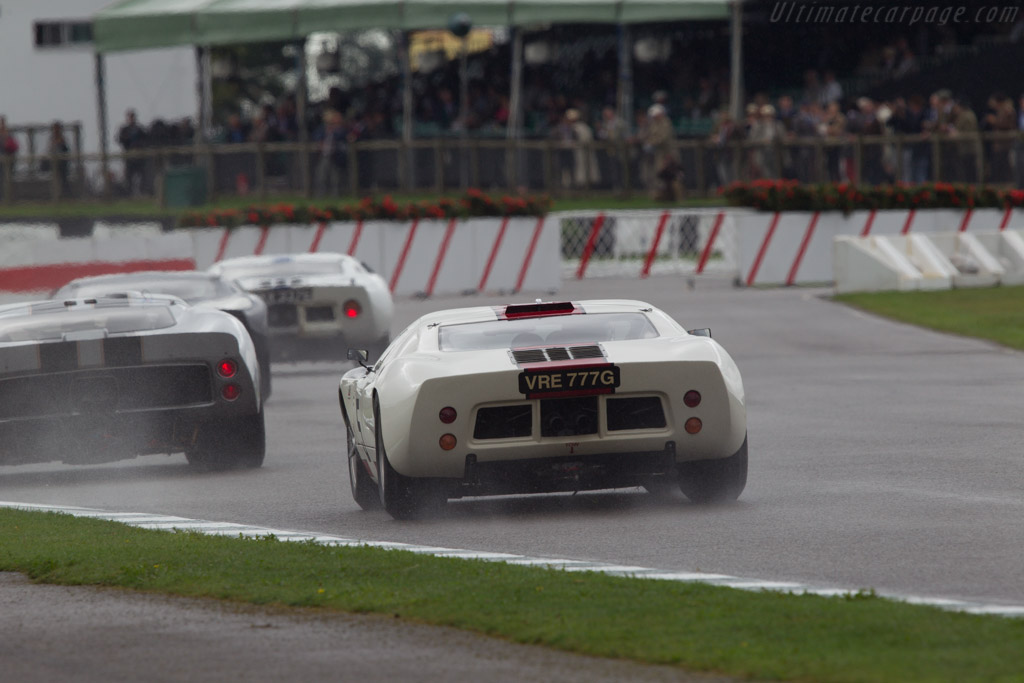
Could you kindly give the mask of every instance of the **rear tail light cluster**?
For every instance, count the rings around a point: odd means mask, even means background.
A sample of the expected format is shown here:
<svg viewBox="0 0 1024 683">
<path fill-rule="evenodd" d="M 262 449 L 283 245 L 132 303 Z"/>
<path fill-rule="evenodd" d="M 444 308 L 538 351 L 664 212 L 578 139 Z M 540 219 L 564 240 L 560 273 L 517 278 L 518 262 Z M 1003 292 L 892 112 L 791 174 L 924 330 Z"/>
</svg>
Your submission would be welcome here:
<svg viewBox="0 0 1024 683">
<path fill-rule="evenodd" d="M 238 363 L 231 358 L 218 361 L 216 368 L 217 373 L 221 378 L 228 379 L 234 378 L 238 372 Z M 232 382 L 223 386 L 221 390 L 221 394 L 224 399 L 230 401 L 236 400 L 241 394 L 241 387 L 237 384 Z"/>
<path fill-rule="evenodd" d="M 439 420 L 444 424 L 452 424 L 457 418 L 457 412 L 452 406 L 446 406 L 439 411 Z M 454 449 L 457 443 L 455 435 L 448 433 L 441 435 L 439 440 L 439 444 L 442 449 L 448 451 Z"/>
<path fill-rule="evenodd" d="M 357 318 L 362 312 L 361 306 L 357 300 L 347 300 L 343 305 L 343 309 L 345 317 L 350 318 Z"/>
<path fill-rule="evenodd" d="M 700 405 L 702 398 L 700 393 L 695 390 L 689 390 L 684 394 L 683 401 L 686 406 L 690 408 L 695 408 Z M 696 417 L 691 417 L 686 420 L 684 427 L 685 431 L 690 435 L 694 435 L 700 432 L 702 428 L 702 421 Z"/>
<path fill-rule="evenodd" d="M 217 366 L 217 371 L 220 376 L 224 378 L 229 378 L 234 377 L 237 372 L 237 365 L 235 361 L 230 359 L 224 359 L 219 362 Z"/>
</svg>

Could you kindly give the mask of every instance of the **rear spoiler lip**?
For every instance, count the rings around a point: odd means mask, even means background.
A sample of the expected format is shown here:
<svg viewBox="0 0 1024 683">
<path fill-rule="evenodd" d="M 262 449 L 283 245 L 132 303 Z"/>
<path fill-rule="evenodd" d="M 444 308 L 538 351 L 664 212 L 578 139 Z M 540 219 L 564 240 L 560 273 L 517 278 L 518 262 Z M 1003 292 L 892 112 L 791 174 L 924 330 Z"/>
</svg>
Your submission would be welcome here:
<svg viewBox="0 0 1024 683">
<path fill-rule="evenodd" d="M 576 304 L 568 301 L 558 302 L 539 302 L 524 304 L 510 304 L 503 307 L 499 306 L 494 308 L 497 317 L 504 320 L 530 318 L 561 315 L 569 315 L 583 313 L 583 309 Z"/>
</svg>

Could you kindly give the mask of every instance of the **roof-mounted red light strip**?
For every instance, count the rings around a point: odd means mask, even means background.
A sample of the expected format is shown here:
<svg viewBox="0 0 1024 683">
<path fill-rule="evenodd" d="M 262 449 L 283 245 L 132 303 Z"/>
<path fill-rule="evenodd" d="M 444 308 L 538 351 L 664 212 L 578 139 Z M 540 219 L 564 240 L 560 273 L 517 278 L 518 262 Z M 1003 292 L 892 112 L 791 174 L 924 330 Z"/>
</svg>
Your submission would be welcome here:
<svg viewBox="0 0 1024 683">
<path fill-rule="evenodd" d="M 498 311 L 499 318 L 511 319 L 573 314 L 579 310 L 572 302 L 539 302 L 537 303 L 508 305 Z"/>
</svg>

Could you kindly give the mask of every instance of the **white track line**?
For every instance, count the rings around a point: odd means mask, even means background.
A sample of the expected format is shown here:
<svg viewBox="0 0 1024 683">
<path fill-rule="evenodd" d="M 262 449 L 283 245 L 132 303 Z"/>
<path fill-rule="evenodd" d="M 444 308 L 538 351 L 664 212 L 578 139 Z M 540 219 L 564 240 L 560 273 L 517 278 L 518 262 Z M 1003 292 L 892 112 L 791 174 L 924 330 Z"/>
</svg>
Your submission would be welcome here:
<svg viewBox="0 0 1024 683">
<path fill-rule="evenodd" d="M 444 557 L 504 562 L 509 564 L 561 570 L 571 572 L 589 571 L 624 577 L 701 583 L 744 590 L 788 592 L 797 595 L 817 595 L 825 597 L 851 596 L 859 593 L 856 589 L 832 587 L 816 587 L 794 582 L 756 579 L 693 571 L 675 571 L 581 560 L 534 557 L 505 553 L 427 546 L 397 542 L 376 541 L 348 538 L 312 532 L 291 531 L 227 522 L 205 521 L 174 516 L 129 512 L 114 512 L 82 507 L 43 505 L 0 501 L 0 507 L 62 513 L 74 516 L 107 520 L 141 528 L 164 530 L 174 529 L 214 535 L 254 538 L 272 536 L 282 541 L 309 541 L 334 546 L 365 546 L 386 549 L 395 549 Z M 879 597 L 916 605 L 921 605 L 974 614 L 1024 618 L 1024 605 L 989 604 L 948 598 L 884 593 L 876 593 Z"/>
</svg>

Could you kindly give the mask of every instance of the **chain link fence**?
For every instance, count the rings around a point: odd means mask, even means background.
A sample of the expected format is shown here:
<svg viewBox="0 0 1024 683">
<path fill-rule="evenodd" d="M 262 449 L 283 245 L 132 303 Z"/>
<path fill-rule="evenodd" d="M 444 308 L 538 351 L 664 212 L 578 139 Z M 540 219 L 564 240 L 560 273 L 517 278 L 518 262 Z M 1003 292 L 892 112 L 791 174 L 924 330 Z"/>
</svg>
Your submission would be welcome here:
<svg viewBox="0 0 1024 683">
<path fill-rule="evenodd" d="M 549 220 L 559 221 L 563 276 L 569 278 L 612 276 L 622 277 L 667 274 L 690 274 L 713 273 L 733 275 L 737 273 L 735 222 L 730 212 L 713 209 L 676 209 L 665 211 L 560 212 L 549 215 Z"/>
</svg>

